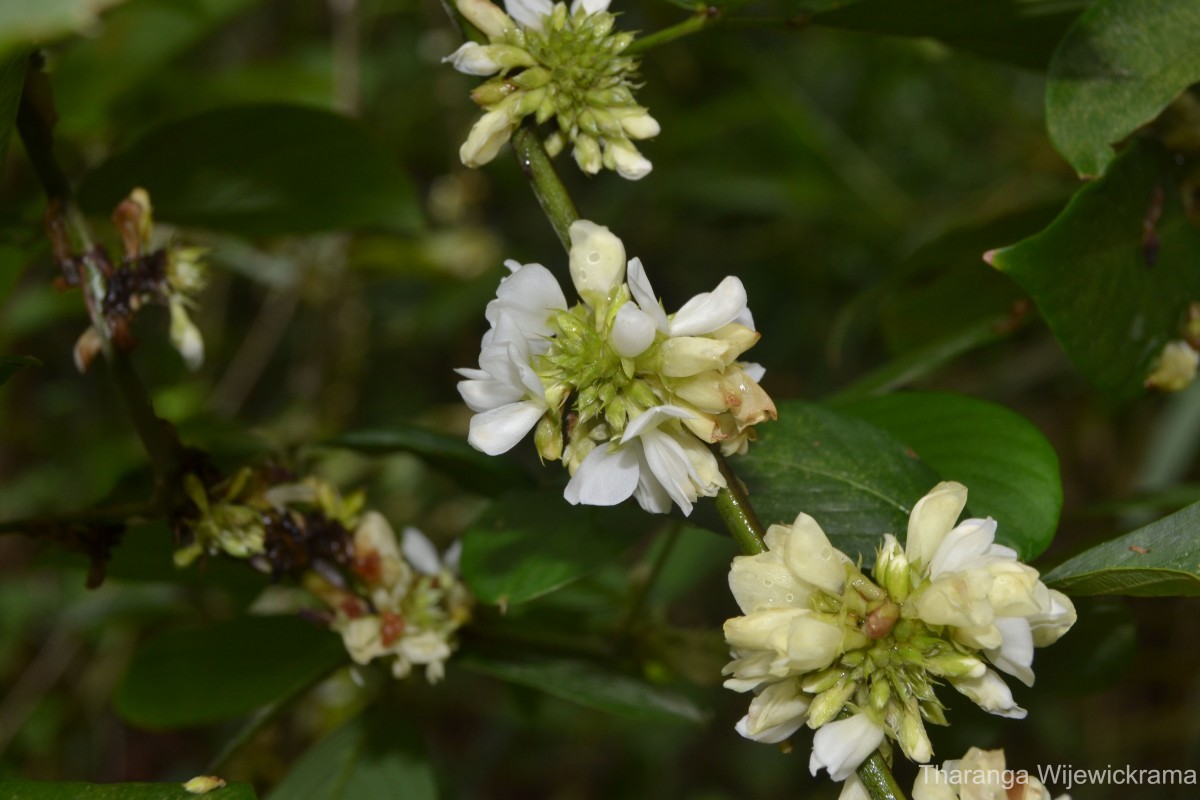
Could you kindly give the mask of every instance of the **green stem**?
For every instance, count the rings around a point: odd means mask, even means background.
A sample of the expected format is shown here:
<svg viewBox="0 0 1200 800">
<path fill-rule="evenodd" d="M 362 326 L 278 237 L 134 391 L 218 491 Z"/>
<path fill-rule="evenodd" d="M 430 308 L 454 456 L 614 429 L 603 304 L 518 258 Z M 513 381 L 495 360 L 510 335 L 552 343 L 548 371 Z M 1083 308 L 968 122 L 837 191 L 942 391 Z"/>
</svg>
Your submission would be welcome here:
<svg viewBox="0 0 1200 800">
<path fill-rule="evenodd" d="M 635 55 L 675 40 L 698 32 L 724 19 L 722 10 L 713 6 L 701 10 L 695 15 L 681 22 L 635 40 L 624 52 L 629 55 Z"/>
<path fill-rule="evenodd" d="M 716 501 L 719 514 L 742 552 L 748 555 L 756 555 L 766 551 L 766 546 L 763 540 L 764 531 L 761 523 L 749 500 L 744 487 L 723 456 L 718 453 L 716 457 L 720 471 L 726 482 L 726 487 L 719 490 Z"/>
<path fill-rule="evenodd" d="M 877 750 L 858 767 L 857 774 L 864 787 L 874 800 L 905 800 L 906 795 L 897 782 L 881 753 Z"/>
<path fill-rule="evenodd" d="M 527 120 L 512 135 L 512 145 L 521 168 L 528 179 L 541 207 L 554 228 L 565 249 L 570 250 L 569 227 L 581 217 L 564 186 L 531 121 Z"/>
</svg>

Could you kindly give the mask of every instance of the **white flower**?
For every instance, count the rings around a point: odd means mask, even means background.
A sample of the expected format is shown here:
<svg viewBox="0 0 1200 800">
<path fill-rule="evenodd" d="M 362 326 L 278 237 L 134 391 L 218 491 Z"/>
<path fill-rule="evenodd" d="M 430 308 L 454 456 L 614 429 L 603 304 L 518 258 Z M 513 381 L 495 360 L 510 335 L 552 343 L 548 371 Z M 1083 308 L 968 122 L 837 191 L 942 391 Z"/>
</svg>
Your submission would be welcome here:
<svg viewBox="0 0 1200 800">
<path fill-rule="evenodd" d="M 1200 354 L 1186 341 L 1178 340 L 1167 343 L 1163 348 L 1152 370 L 1145 380 L 1146 387 L 1167 391 L 1180 391 L 1189 386 L 1195 379 L 1200 361 Z"/>
<path fill-rule="evenodd" d="M 847 718 L 833 721 L 824 725 L 816 731 L 809 766 L 811 774 L 815 776 L 822 767 L 827 770 L 832 780 L 843 781 L 852 775 L 859 765 L 879 747 L 884 737 L 884 729 L 865 714 L 860 713 Z"/>
<path fill-rule="evenodd" d="M 543 19 L 551 14 L 555 5 L 549 0 L 505 0 L 505 6 L 510 16 L 525 28 L 541 31 L 543 27 Z M 570 7 L 570 14 L 573 16 L 580 10 L 589 15 L 607 11 L 611 0 L 574 0 Z"/>
<path fill-rule="evenodd" d="M 698 496 L 714 496 L 725 484 L 713 455 L 700 441 L 679 429 L 676 420 L 690 416 L 687 411 L 669 406 L 657 406 L 646 411 L 629 423 L 619 443 L 614 446 L 601 444 L 595 447 L 581 463 L 565 490 L 565 497 L 571 504 L 614 505 L 633 495 L 642 507 L 653 513 L 667 513 L 673 502 L 689 515 Z"/>
<path fill-rule="evenodd" d="M 776 743 L 784 741 L 805 724 L 811 697 L 800 690 L 796 681 L 784 681 L 766 687 L 751 702 L 748 713 L 735 726 L 738 733 L 746 738 L 765 743 Z"/>
</svg>

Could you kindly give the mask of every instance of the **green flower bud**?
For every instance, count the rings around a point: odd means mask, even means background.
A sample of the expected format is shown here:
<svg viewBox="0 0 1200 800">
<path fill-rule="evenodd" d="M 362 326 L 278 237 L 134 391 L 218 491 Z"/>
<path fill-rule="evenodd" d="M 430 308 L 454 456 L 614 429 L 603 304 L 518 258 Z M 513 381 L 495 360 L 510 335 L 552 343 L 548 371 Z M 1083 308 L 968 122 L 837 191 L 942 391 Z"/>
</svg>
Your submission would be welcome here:
<svg viewBox="0 0 1200 800">
<path fill-rule="evenodd" d="M 857 682 L 847 681 L 814 697 L 809 709 L 807 723 L 810 728 L 816 729 L 837 717 L 858 687 Z"/>
</svg>

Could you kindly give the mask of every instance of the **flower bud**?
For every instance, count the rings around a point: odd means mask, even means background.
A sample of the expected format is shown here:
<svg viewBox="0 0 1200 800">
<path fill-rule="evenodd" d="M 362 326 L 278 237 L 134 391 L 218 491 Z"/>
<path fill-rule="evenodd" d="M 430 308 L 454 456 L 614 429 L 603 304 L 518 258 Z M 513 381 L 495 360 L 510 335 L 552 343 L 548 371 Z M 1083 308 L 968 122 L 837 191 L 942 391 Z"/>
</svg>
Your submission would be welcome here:
<svg viewBox="0 0 1200 800">
<path fill-rule="evenodd" d="M 539 66 L 535 66 L 524 70 L 510 79 L 512 83 L 523 89 L 530 90 L 542 88 L 547 85 L 550 81 L 552 74 L 549 70 Z"/>
<path fill-rule="evenodd" d="M 627 142 L 613 142 L 607 149 L 605 155 L 605 164 L 616 171 L 623 177 L 630 180 L 638 180 L 649 174 L 652 169 L 652 164 L 631 144 Z"/>
<path fill-rule="evenodd" d="M 575 137 L 573 155 L 576 162 L 582 171 L 589 175 L 598 173 L 603 165 L 600 147 L 595 138 L 581 134 Z"/>
<path fill-rule="evenodd" d="M 516 26 L 512 18 L 497 6 L 487 0 L 457 0 L 456 4 L 459 10 L 468 21 L 494 41 L 506 38 L 511 33 L 516 32 Z"/>
<path fill-rule="evenodd" d="M 1181 391 L 1194 381 L 1200 361 L 1200 354 L 1185 341 L 1172 341 L 1164 346 L 1154 368 L 1144 381 L 1147 388 L 1153 388 L 1165 391 Z"/>
<path fill-rule="evenodd" d="M 847 681 L 842 684 L 821 693 L 814 697 L 810 705 L 807 725 L 813 729 L 818 728 L 830 721 L 835 719 L 858 688 L 858 684 L 853 681 Z"/>
<path fill-rule="evenodd" d="M 493 160 L 501 148 L 511 137 L 514 126 L 506 109 L 500 108 L 485 113 L 473 126 L 467 139 L 460 149 L 460 159 L 465 166 L 478 167 Z"/>
<path fill-rule="evenodd" d="M 467 74 L 478 76 L 490 76 L 501 70 L 502 66 L 496 58 L 495 46 L 483 46 L 475 42 L 466 42 L 455 51 L 442 59 L 443 64 L 449 62 L 457 71 Z"/>
<path fill-rule="evenodd" d="M 898 603 L 904 603 L 910 592 L 910 565 L 898 540 L 890 534 L 886 534 L 873 571 L 876 581 L 885 588 L 891 599 Z"/>
<path fill-rule="evenodd" d="M 561 458 L 563 446 L 561 425 L 557 423 L 557 417 L 553 414 L 546 414 L 541 418 L 535 430 L 535 444 L 540 457 L 546 461 L 554 461 Z"/>
<path fill-rule="evenodd" d="M 914 709 L 910 708 L 905 714 L 898 733 L 898 739 L 902 749 L 909 759 L 918 762 L 926 762 L 932 757 L 932 746 L 919 713 Z"/>
<path fill-rule="evenodd" d="M 651 116 L 644 111 L 640 113 L 620 117 L 620 124 L 626 134 L 632 139 L 648 139 L 659 135 L 661 128 L 658 122 Z"/>
<path fill-rule="evenodd" d="M 569 256 L 570 275 L 577 290 L 586 300 L 585 291 L 601 298 L 607 298 L 625 280 L 626 256 L 623 244 L 609 229 L 586 220 L 579 220 L 570 225 L 569 234 L 571 244 Z"/>
<path fill-rule="evenodd" d="M 471 94 L 472 101 L 481 106 L 487 108 L 499 104 L 519 89 L 512 81 L 496 79 L 484 83 L 474 89 Z"/>
</svg>

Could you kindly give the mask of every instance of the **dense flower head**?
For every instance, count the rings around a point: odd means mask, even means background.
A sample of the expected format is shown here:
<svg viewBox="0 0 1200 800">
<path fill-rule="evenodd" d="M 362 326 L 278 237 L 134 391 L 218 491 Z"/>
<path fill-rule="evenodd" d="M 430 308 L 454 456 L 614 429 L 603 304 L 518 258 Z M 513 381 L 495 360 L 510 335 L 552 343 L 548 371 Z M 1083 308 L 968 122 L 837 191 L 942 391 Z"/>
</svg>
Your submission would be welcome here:
<svg viewBox="0 0 1200 800">
<path fill-rule="evenodd" d="M 332 628 L 340 634 L 353 661 L 362 665 L 379 658 L 391 659 L 392 674 L 397 678 L 407 677 L 415 666 L 424 666 L 426 679 L 434 684 L 444 676 L 444 665 L 456 646 L 456 631 L 471 618 L 473 598 L 456 574 L 460 548 L 458 542 L 442 556 L 417 528 L 405 528 L 399 540 L 387 520 L 376 512 L 366 512 L 353 533 L 353 587 L 340 587 L 314 572 L 306 577 L 306 585 L 327 603 L 334 612 Z"/>
<path fill-rule="evenodd" d="M 905 547 L 887 533 L 870 577 L 850 559 L 832 546 L 815 519 L 801 513 L 791 526 L 772 525 L 765 536 L 766 552 L 733 560 L 729 585 L 744 615 L 726 621 L 725 634 L 734 658 L 726 669 L 728 688 L 757 693 L 736 729 L 744 736 L 763 742 L 783 741 L 804 725 L 816 730 L 810 771 L 826 768 L 834 780 L 844 780 L 886 739 L 896 741 L 909 759 L 925 763 L 933 754 L 924 723 L 948 724 L 934 686 L 945 681 L 990 713 L 1012 718 L 1025 717 L 999 673 L 1004 672 L 1032 686 L 1033 647 L 1052 644 L 1074 624 L 1075 612 L 1069 598 L 1041 583 L 1037 571 L 1017 561 L 1015 550 L 994 543 L 996 522 L 972 518 L 955 525 L 966 504 L 967 488 L 951 482 L 937 484 L 912 510 Z"/>
<path fill-rule="evenodd" d="M 615 16 L 607 11 L 608 0 L 575 0 L 570 7 L 547 0 L 506 0 L 507 14 L 488 0 L 457 0 L 461 13 L 488 37 L 489 44 L 467 43 L 445 59 L 461 72 L 481 76 L 494 76 L 472 92 L 472 99 L 485 110 L 460 150 L 462 163 L 476 168 L 492 160 L 524 118 L 531 116 L 539 125 L 555 119 L 556 129 L 544 141 L 551 156 L 557 155 L 570 141 L 575 160 L 584 173 L 595 174 L 602 168 L 613 169 L 625 178 L 638 180 L 652 169 L 632 141 L 657 136 L 660 125 L 632 97 L 638 61 L 623 53 L 633 41 L 633 34 L 614 32 Z"/>
<path fill-rule="evenodd" d="M 664 514 L 674 502 L 687 514 L 698 497 L 715 495 L 725 483 L 709 445 L 718 443 L 725 455 L 744 452 L 758 422 L 775 418 L 775 405 L 757 383 L 764 370 L 737 359 L 758 340 L 741 280 L 727 276 L 714 291 L 696 296 L 675 313 L 668 316 L 655 295 L 639 259 L 627 260 L 623 243 L 606 228 L 582 219 L 571 226 L 570 274 L 581 301 L 569 307 L 556 279 L 543 265 L 506 262 L 511 271 L 484 312 L 491 327 L 483 337 L 478 369 L 460 369 L 459 393 L 474 412 L 468 441 L 482 451 L 493 455 L 507 451 L 532 430 L 542 459 L 563 460 L 573 477 L 564 494 L 571 503 L 613 505 L 633 495 L 645 509 Z"/>
</svg>

